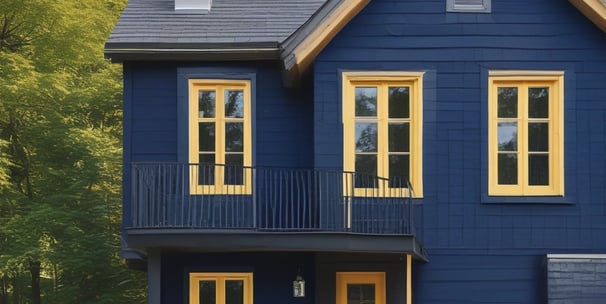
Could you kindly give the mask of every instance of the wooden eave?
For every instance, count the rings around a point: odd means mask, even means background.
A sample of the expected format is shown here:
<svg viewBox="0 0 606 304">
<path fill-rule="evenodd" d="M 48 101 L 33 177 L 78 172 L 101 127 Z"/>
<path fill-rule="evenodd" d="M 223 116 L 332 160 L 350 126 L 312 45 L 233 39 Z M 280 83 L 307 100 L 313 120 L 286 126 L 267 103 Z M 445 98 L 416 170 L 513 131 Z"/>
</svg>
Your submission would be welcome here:
<svg viewBox="0 0 606 304">
<path fill-rule="evenodd" d="M 590 20 L 599 28 L 606 33 L 606 3 L 602 0 L 569 0 L 570 4 L 571 3 L 578 9 Z"/>
<path fill-rule="evenodd" d="M 284 71 L 283 75 L 285 84 L 289 86 L 297 82 L 313 62 L 316 57 L 341 30 L 371 1 L 369 0 L 328 0 L 309 20 L 281 44 L 282 49 L 281 57 L 284 67 Z"/>
</svg>

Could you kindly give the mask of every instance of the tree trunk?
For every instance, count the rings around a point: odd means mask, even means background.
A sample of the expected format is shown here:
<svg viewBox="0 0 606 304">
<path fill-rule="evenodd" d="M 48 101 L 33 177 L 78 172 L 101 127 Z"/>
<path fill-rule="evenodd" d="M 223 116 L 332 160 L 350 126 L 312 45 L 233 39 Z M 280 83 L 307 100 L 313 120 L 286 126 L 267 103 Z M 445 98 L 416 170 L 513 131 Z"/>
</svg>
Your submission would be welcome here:
<svg viewBox="0 0 606 304">
<path fill-rule="evenodd" d="M 0 304 L 6 304 L 10 303 L 8 301 L 7 280 L 8 280 L 6 276 L 3 276 L 0 280 Z"/>
<path fill-rule="evenodd" d="M 29 262 L 30 266 L 31 277 L 32 299 L 32 303 L 35 304 L 41 304 L 40 278 L 40 261 L 31 261 Z"/>
</svg>

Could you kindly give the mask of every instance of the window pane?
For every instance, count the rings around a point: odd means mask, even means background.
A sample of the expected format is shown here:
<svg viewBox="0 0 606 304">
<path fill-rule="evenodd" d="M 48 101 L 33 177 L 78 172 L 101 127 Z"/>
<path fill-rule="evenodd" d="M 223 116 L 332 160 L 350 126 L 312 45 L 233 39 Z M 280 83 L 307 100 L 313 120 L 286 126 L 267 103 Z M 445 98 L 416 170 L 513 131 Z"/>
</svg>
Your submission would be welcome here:
<svg viewBox="0 0 606 304">
<path fill-rule="evenodd" d="M 377 87 L 355 87 L 355 116 L 369 116 L 373 117 L 377 115 Z"/>
<path fill-rule="evenodd" d="M 375 304 L 375 284 L 347 284 L 347 304 Z"/>
<path fill-rule="evenodd" d="M 225 152 L 243 152 L 243 123 L 226 123 L 225 146 Z"/>
<path fill-rule="evenodd" d="M 377 155 L 355 155 L 355 170 L 356 174 L 355 187 L 358 188 L 376 188 L 378 184 L 376 179 L 377 171 Z"/>
<path fill-rule="evenodd" d="M 356 152 L 377 152 L 377 123 L 356 123 L 355 128 L 355 134 Z"/>
<path fill-rule="evenodd" d="M 389 123 L 388 131 L 389 147 L 389 152 L 409 152 L 409 123 Z"/>
<path fill-rule="evenodd" d="M 402 188 L 406 187 L 406 182 L 409 177 L 409 155 L 389 155 L 389 188 Z"/>
<path fill-rule="evenodd" d="M 199 151 L 215 151 L 215 123 L 199 123 Z"/>
<path fill-rule="evenodd" d="M 240 118 L 244 118 L 244 94 L 242 90 L 225 90 L 225 117 Z"/>
<path fill-rule="evenodd" d="M 409 118 L 409 87 L 389 87 L 389 118 Z"/>
<path fill-rule="evenodd" d="M 529 151 L 538 152 L 545 152 L 549 151 L 548 144 L 548 133 L 549 135 L 548 123 L 529 123 L 528 138 Z"/>
<path fill-rule="evenodd" d="M 215 118 L 215 109 L 216 95 L 215 91 L 208 91 L 200 90 L 199 93 L 198 118 Z"/>
<path fill-rule="evenodd" d="M 515 87 L 499 87 L 498 90 L 498 114 L 497 114 L 499 118 L 513 118 L 517 117 L 517 111 L 518 89 Z"/>
<path fill-rule="evenodd" d="M 530 154 L 529 157 L 529 185 L 549 185 L 549 158 L 547 154 Z"/>
<path fill-rule="evenodd" d="M 225 283 L 225 304 L 244 304 L 244 287 L 243 289 L 244 282 L 241 280 L 227 280 Z"/>
<path fill-rule="evenodd" d="M 224 184 L 229 185 L 243 185 L 244 177 L 244 173 L 243 162 L 244 158 L 243 154 L 240 153 L 236 154 L 225 154 L 225 163 L 224 180 Z"/>
<path fill-rule="evenodd" d="M 200 164 L 198 166 L 198 185 L 214 185 L 215 169 L 215 154 L 199 154 L 199 160 Z"/>
<path fill-rule="evenodd" d="M 214 281 L 200 281 L 199 284 L 199 300 L 200 304 L 216 304 L 216 282 Z"/>
<path fill-rule="evenodd" d="M 517 159 L 517 155 L 512 153 L 503 153 L 498 155 L 498 184 L 505 185 L 514 185 L 518 183 L 517 177 L 518 169 Z"/>
<path fill-rule="evenodd" d="M 517 123 L 513 122 L 505 122 L 503 123 L 498 123 L 498 145 L 499 151 L 517 151 Z"/>
<path fill-rule="evenodd" d="M 546 88 L 529 88 L 529 110 L 528 108 L 530 118 L 548 118 L 549 114 L 549 103 L 548 105 L 549 97 L 549 88 L 545 87 Z"/>
</svg>

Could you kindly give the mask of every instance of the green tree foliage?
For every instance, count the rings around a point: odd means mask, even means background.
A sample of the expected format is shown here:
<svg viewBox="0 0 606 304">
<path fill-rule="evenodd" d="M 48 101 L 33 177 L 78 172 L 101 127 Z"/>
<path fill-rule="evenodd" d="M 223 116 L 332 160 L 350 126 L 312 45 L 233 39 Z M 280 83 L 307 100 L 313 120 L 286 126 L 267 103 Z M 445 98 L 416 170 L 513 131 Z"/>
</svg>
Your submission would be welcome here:
<svg viewBox="0 0 606 304">
<path fill-rule="evenodd" d="M 144 273 L 128 270 L 118 255 L 120 243 L 121 197 L 121 68 L 103 59 L 103 45 L 127 0 L 92 0 L 70 1 L 42 0 L 1 0 L 0 5 L 0 303 L 144 303 Z M 38 291 L 36 280 L 41 283 Z"/>
</svg>

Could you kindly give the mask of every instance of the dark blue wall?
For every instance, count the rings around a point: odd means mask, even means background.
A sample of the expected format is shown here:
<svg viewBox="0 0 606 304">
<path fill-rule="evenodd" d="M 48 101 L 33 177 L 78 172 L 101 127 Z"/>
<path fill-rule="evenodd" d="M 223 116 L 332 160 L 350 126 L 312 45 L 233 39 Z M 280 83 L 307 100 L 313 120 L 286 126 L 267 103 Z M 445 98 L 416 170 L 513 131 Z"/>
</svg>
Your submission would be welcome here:
<svg viewBox="0 0 606 304">
<path fill-rule="evenodd" d="M 182 75 L 198 75 L 202 77 L 224 78 L 250 76 L 254 77 L 253 98 L 253 166 L 292 167 L 310 168 L 313 163 L 312 128 L 313 114 L 313 92 L 309 78 L 304 81 L 301 89 L 287 89 L 283 87 L 280 66 L 276 63 L 268 62 L 254 63 L 240 62 L 218 63 L 171 63 L 149 62 L 126 62 L 124 66 L 124 180 L 124 224 L 130 223 L 130 162 L 187 162 L 187 99 L 179 95 L 179 88 L 187 87 L 187 81 Z"/>
<path fill-rule="evenodd" d="M 125 161 L 177 161 L 182 155 L 187 155 L 187 147 L 178 146 L 178 134 L 188 135 L 179 122 L 183 117 L 179 116 L 180 107 L 187 107 L 187 100 L 181 101 L 177 97 L 177 89 L 180 84 L 177 76 L 180 69 L 186 69 L 200 75 L 209 75 L 228 78 L 232 75 L 254 74 L 256 82 L 253 100 L 253 132 L 254 166 L 261 166 L 310 167 L 312 163 L 312 92 L 308 86 L 304 89 L 283 89 L 279 65 L 272 63 L 192 63 L 182 64 L 174 63 L 130 62 L 125 64 L 125 95 L 124 118 L 127 123 L 124 131 Z"/>
<path fill-rule="evenodd" d="M 345 27 L 319 56 L 314 65 L 314 164 L 318 167 L 342 167 L 342 144 L 340 80 L 341 72 L 349 70 L 368 71 L 426 71 L 424 86 L 423 166 L 424 186 L 423 242 L 429 253 L 430 263 L 415 265 L 415 297 L 419 303 L 540 303 L 545 300 L 545 270 L 541 263 L 547 253 L 573 253 L 604 252 L 606 248 L 606 58 L 606 36 L 566 0 L 493 0 L 491 14 L 445 13 L 445 0 L 374 0 Z M 529 198 L 493 199 L 486 196 L 487 148 L 487 84 L 488 70 L 556 70 L 565 72 L 565 198 Z"/>
</svg>

